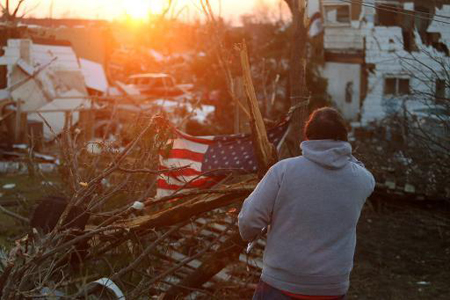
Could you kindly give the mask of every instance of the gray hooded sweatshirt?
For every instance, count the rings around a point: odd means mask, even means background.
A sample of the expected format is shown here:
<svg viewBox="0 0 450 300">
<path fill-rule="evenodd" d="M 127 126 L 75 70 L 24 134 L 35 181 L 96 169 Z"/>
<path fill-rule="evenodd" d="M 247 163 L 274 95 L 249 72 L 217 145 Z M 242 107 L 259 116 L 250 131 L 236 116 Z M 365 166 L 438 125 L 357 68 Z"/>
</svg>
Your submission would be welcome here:
<svg viewBox="0 0 450 300">
<path fill-rule="evenodd" d="M 347 292 L 349 285 L 349 276 L 353 266 L 353 260 L 356 243 L 356 226 L 365 200 L 373 192 L 375 185 L 374 177 L 363 165 L 352 156 L 352 148 L 348 142 L 329 140 L 313 140 L 301 142 L 303 156 L 283 160 L 274 165 L 267 173 L 244 203 L 238 219 L 240 234 L 244 240 L 249 241 L 255 239 L 264 227 L 270 225 L 263 259 L 264 263 L 261 279 L 268 284 L 278 289 L 292 293 L 307 295 L 342 295 Z"/>
</svg>

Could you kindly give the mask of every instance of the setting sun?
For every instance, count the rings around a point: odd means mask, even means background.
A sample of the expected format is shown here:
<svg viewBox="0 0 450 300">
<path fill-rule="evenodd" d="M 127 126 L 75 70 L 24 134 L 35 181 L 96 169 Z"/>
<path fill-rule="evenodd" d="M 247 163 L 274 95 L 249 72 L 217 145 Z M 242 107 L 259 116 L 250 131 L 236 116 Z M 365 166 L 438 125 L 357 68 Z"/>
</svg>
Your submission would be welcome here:
<svg viewBox="0 0 450 300">
<path fill-rule="evenodd" d="M 130 16 L 135 19 L 141 19 L 139 20 L 146 19 L 150 15 L 155 14 L 159 14 L 166 8 L 168 1 L 164 0 L 128 0 L 123 4 L 125 12 Z"/>
<path fill-rule="evenodd" d="M 158 15 L 168 8 L 170 1 L 166 0 L 123 0 L 122 3 L 122 7 L 125 13 L 134 19 L 139 20 L 143 20 L 147 18 L 152 15 Z M 177 1 L 172 1 L 171 8 L 178 10 L 182 9 L 185 6 L 189 6 L 191 3 L 187 0 L 179 0 Z"/>
<path fill-rule="evenodd" d="M 150 3 L 152 3 L 155 1 L 137 0 L 131 0 L 126 2 L 129 2 L 123 6 L 125 6 L 124 8 L 127 14 L 133 18 L 136 19 L 144 19 L 149 15 L 151 8 Z"/>
</svg>

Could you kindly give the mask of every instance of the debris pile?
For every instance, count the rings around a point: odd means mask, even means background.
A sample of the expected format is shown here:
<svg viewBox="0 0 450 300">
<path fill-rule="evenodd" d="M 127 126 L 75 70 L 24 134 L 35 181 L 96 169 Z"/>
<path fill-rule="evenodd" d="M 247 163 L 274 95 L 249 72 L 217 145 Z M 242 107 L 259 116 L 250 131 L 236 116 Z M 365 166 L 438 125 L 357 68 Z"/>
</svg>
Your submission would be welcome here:
<svg viewBox="0 0 450 300">
<path fill-rule="evenodd" d="M 229 293 L 226 287 L 231 284 L 252 289 L 262 266 L 260 245 L 250 255 L 242 254 L 245 243 L 241 240 L 237 229 L 236 218 L 241 203 L 257 184 L 258 178 L 251 174 L 237 174 L 221 177 L 220 181 L 206 189 L 190 189 L 182 187 L 167 196 L 154 198 L 158 175 L 178 171 L 189 166 L 159 169 L 158 163 L 160 154 L 171 149 L 172 127 L 164 118 L 143 115 L 128 130 L 132 138 L 120 149 L 104 143 L 99 145 L 100 152 L 89 152 L 76 141 L 77 134 L 66 127 L 57 140 L 61 152 L 59 169 L 66 188 L 61 190 L 61 195 L 41 200 L 32 218 L 30 231 L 17 241 L 3 262 L 4 268 L 0 276 L 0 293 L 4 299 L 19 297 L 32 298 L 48 295 L 76 297 L 99 295 L 106 289 L 118 298 L 122 295 L 128 299 L 145 298 L 155 295 L 165 299 L 171 299 L 194 292 L 199 296 L 215 293 Z M 259 177 L 276 161 L 274 147 L 269 142 L 264 124 L 255 97 L 247 62 L 243 65 L 250 109 L 252 116 L 253 148 L 259 167 Z M 245 45 L 240 51 L 246 61 Z"/>
</svg>

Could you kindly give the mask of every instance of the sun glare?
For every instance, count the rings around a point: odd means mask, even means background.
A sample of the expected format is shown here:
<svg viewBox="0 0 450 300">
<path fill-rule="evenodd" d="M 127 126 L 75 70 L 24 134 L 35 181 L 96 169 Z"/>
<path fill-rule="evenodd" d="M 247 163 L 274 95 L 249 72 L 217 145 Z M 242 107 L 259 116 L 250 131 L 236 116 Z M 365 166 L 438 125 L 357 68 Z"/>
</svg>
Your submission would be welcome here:
<svg viewBox="0 0 450 300">
<path fill-rule="evenodd" d="M 127 14 L 133 18 L 141 20 L 145 19 L 151 14 L 159 14 L 164 8 L 166 1 L 164 0 L 128 0 L 124 2 L 125 9 Z"/>
</svg>

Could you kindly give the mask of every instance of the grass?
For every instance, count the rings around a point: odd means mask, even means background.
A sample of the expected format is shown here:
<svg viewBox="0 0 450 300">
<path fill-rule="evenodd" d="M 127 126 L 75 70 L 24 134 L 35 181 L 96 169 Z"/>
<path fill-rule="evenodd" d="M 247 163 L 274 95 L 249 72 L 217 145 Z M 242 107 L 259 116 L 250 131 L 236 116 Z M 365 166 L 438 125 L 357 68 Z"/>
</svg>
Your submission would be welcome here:
<svg viewBox="0 0 450 300">
<path fill-rule="evenodd" d="M 29 218 L 33 208 L 38 200 L 48 195 L 60 193 L 61 189 L 60 185 L 61 183 L 58 174 L 51 174 L 43 178 L 39 176 L 32 177 L 25 174 L 15 174 L 11 175 L 3 175 L 0 179 L 0 205 L 11 211 L 27 218 Z M 12 246 L 15 239 L 26 233 L 28 225 L 23 222 L 0 211 L 0 246 L 8 248 Z M 7 184 L 15 184 L 15 188 L 9 189 L 2 188 Z"/>
</svg>

